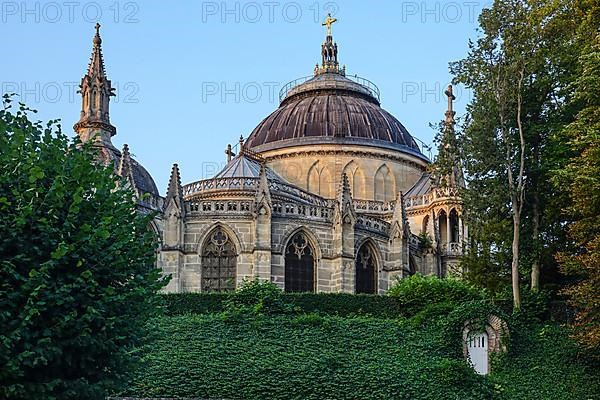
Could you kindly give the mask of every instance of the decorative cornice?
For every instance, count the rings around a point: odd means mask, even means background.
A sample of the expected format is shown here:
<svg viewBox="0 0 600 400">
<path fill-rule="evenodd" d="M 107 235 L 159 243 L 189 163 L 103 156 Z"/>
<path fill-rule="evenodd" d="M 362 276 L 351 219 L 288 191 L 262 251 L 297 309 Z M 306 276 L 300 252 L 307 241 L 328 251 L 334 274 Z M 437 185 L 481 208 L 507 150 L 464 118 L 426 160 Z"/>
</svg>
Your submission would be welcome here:
<svg viewBox="0 0 600 400">
<path fill-rule="evenodd" d="M 288 152 L 281 154 L 268 155 L 261 153 L 266 162 L 282 159 L 300 157 L 306 157 L 318 155 L 331 155 L 338 156 L 342 155 L 354 158 L 375 158 L 387 161 L 393 161 L 397 162 L 420 169 L 422 171 L 426 170 L 425 166 L 416 162 L 408 160 L 404 157 L 366 151 L 350 150 L 336 150 L 333 149 L 329 150 L 307 150 Z"/>
<path fill-rule="evenodd" d="M 116 127 L 110 124 L 104 122 L 98 121 L 81 121 L 74 124 L 73 128 L 76 132 L 82 129 L 88 128 L 95 129 L 103 130 L 109 132 L 112 136 L 116 136 Z"/>
</svg>

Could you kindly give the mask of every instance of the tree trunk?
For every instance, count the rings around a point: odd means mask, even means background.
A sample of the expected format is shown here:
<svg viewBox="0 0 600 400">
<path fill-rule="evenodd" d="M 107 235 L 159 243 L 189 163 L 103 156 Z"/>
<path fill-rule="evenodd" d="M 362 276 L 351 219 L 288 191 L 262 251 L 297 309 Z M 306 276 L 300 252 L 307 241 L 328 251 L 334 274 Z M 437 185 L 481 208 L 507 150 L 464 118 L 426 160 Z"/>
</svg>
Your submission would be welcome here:
<svg viewBox="0 0 600 400">
<path fill-rule="evenodd" d="M 532 262 L 531 271 L 531 290 L 535 292 L 539 292 L 540 280 L 540 270 L 541 268 L 540 263 L 539 240 L 540 215 L 539 206 L 539 197 L 538 193 L 533 193 L 533 203 L 532 208 L 533 216 L 532 225 L 533 223 L 532 232 L 532 237 L 534 248 L 534 257 Z"/>
<path fill-rule="evenodd" d="M 511 272 L 512 280 L 513 302 L 513 306 L 514 310 L 519 310 L 521 306 L 521 300 L 519 284 L 519 273 L 518 269 L 519 259 L 520 231 L 520 212 L 518 212 L 518 207 L 516 207 L 516 199 L 513 199 L 513 219 L 513 230 L 512 253 L 512 259 Z"/>
</svg>

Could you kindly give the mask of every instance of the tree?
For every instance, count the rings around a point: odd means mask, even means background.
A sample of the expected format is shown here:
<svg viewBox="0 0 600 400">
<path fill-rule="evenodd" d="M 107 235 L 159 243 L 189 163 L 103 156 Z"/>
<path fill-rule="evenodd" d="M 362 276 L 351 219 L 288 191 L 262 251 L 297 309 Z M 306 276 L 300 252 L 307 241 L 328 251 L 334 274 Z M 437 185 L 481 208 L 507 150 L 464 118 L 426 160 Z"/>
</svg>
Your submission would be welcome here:
<svg viewBox="0 0 600 400">
<path fill-rule="evenodd" d="M 492 7 L 483 11 L 480 17 L 481 37 L 474 43 L 470 43 L 470 51 L 466 58 L 450 65 L 456 81 L 474 90 L 474 98 L 467 108 L 467 116 L 460 139 L 469 185 L 464 197 L 469 220 L 470 236 L 474 240 L 463 264 L 471 270 L 466 274 L 497 287 L 510 276 L 515 308 L 520 308 L 520 282 L 528 269 L 532 291 L 539 290 L 541 270 L 555 270 L 554 251 L 564 244 L 559 196 L 550 183 L 551 170 L 565 158 L 561 149 L 554 146 L 552 138 L 572 117 L 566 105 L 572 93 L 569 86 L 573 78 L 577 47 L 572 40 L 577 21 L 569 0 L 548 0 L 540 1 L 512 0 L 494 2 Z M 506 260 L 510 258 L 510 275 L 505 268 Z M 491 272 L 494 276 L 481 276 Z"/>
<path fill-rule="evenodd" d="M 516 309 L 520 308 L 519 268 L 521 221 L 525 192 L 526 144 L 523 126 L 523 95 L 525 79 L 531 54 L 534 50 L 536 38 L 527 24 L 528 6 L 524 1 L 515 0 L 507 2 L 496 1 L 491 9 L 483 11 L 480 20 L 485 35 L 478 40 L 476 45 L 471 44 L 470 55 L 465 59 L 455 64 L 454 71 L 459 73 L 459 80 L 475 90 L 477 96 L 469 109 L 473 123 L 465 129 L 465 133 L 477 142 L 481 141 L 481 136 L 491 137 L 493 148 L 483 149 L 492 153 L 492 164 L 485 162 L 490 168 L 486 170 L 476 168 L 472 170 L 475 179 L 488 179 L 485 175 L 491 172 L 495 180 L 498 176 L 502 177 L 496 189 L 506 192 L 506 206 L 512 219 L 511 272 L 514 305 Z M 482 128 L 475 120 L 481 118 L 490 118 L 492 123 Z"/>
<path fill-rule="evenodd" d="M 585 49 L 580 59 L 581 67 L 581 76 L 575 81 L 576 94 L 573 100 L 574 106 L 580 109 L 575 120 L 565 128 L 564 135 L 573 155 L 565 168 L 556 171 L 556 187 L 569 193 L 569 202 L 565 210 L 572 220 L 568 227 L 569 238 L 574 242 L 575 251 L 568 253 L 563 252 L 558 256 L 564 272 L 579 279 L 564 291 L 570 298 L 570 303 L 577 309 L 576 324 L 576 336 L 583 345 L 592 349 L 598 349 L 600 345 L 600 303 L 599 299 L 600 287 L 600 96 L 600 36 L 592 29 L 593 40 Z M 591 12 L 588 23 L 594 20 Z M 596 24 L 599 17 L 596 12 Z"/>
<path fill-rule="evenodd" d="M 4 108 L 0 113 L 0 263 L 0 397 L 7 399 L 100 399 L 109 391 L 117 390 L 127 378 L 135 359 L 135 351 L 144 338 L 147 319 L 157 311 L 158 291 L 165 283 L 155 265 L 155 237 L 147 227 L 151 217 L 138 214 L 131 190 L 118 183 L 112 169 L 94 163 L 94 152 L 90 146 L 70 141 L 55 120 L 44 125 L 29 120 L 30 110 L 21 104 L 19 111 L 11 113 L 11 97 L 4 95 Z"/>
</svg>

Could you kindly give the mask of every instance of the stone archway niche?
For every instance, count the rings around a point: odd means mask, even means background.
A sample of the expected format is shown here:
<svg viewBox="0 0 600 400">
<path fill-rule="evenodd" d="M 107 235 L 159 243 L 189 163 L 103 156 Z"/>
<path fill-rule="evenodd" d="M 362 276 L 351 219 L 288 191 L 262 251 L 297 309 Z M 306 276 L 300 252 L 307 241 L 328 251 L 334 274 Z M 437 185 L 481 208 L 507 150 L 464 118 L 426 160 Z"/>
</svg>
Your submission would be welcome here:
<svg viewBox="0 0 600 400">
<path fill-rule="evenodd" d="M 507 351 L 508 327 L 505 321 L 494 315 L 489 315 L 484 326 L 474 324 L 473 321 L 467 321 L 464 326 L 463 331 L 463 354 L 466 360 L 478 374 L 487 375 L 491 369 L 490 358 L 493 353 L 502 353 Z"/>
</svg>

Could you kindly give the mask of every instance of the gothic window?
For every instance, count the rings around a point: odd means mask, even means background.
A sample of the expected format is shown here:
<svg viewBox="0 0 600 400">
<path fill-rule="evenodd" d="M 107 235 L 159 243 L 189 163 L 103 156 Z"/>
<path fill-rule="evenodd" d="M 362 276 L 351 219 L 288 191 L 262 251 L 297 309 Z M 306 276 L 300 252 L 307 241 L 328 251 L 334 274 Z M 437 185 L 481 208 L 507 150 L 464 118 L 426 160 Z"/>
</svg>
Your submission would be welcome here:
<svg viewBox="0 0 600 400">
<path fill-rule="evenodd" d="M 443 210 L 439 212 L 438 220 L 439 232 L 440 238 L 442 245 L 446 245 L 448 242 L 447 226 L 448 222 L 447 216 L 446 212 Z"/>
<path fill-rule="evenodd" d="M 229 237 L 221 228 L 218 228 L 211 233 L 203 247 L 202 254 L 202 268 L 201 285 L 202 291 L 209 292 L 214 292 L 231 291 L 235 289 L 236 267 L 237 256 L 234 245 Z"/>
<path fill-rule="evenodd" d="M 374 199 L 377 201 L 393 201 L 396 195 L 395 190 L 395 186 L 394 179 L 392 173 L 388 167 L 385 164 L 380 167 L 376 173 L 375 178 L 375 188 Z"/>
<path fill-rule="evenodd" d="M 307 239 L 304 233 L 300 232 L 293 236 L 286 248 L 285 259 L 285 291 L 290 292 L 314 292 L 314 283 L 315 263 L 314 252 Z"/>
<path fill-rule="evenodd" d="M 450 238 L 449 242 L 452 243 L 458 243 L 459 241 L 459 219 L 457 211 L 453 208 L 450 212 L 449 216 L 450 232 Z"/>
<path fill-rule="evenodd" d="M 374 254 L 370 245 L 364 244 L 358 251 L 355 264 L 356 269 L 355 273 L 356 285 L 356 293 L 376 294 L 376 279 L 377 273 L 376 260 Z"/>
</svg>

